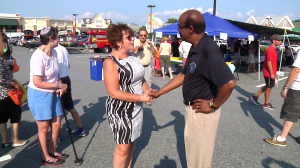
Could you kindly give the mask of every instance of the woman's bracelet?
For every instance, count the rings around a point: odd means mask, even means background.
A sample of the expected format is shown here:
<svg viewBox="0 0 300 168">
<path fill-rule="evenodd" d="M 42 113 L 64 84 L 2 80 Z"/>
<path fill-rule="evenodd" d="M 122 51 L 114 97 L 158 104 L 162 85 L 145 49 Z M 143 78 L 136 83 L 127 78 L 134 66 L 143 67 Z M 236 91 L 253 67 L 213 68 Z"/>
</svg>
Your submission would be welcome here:
<svg viewBox="0 0 300 168">
<path fill-rule="evenodd" d="M 142 98 L 141 94 L 140 96 L 141 102 L 143 101 Z"/>
</svg>

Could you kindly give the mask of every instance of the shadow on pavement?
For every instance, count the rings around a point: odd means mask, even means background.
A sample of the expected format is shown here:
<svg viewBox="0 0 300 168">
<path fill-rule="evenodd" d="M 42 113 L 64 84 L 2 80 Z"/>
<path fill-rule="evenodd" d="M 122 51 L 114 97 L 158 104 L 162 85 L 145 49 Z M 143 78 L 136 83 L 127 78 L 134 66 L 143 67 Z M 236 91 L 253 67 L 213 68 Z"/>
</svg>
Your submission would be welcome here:
<svg viewBox="0 0 300 168">
<path fill-rule="evenodd" d="M 156 120 L 153 114 L 151 109 L 147 108 L 144 108 L 143 111 L 143 122 L 142 133 L 140 137 L 136 140 L 136 144 L 134 153 L 132 163 L 132 167 L 134 167 L 134 165 L 138 157 L 142 151 L 144 149 L 145 149 L 149 142 L 151 137 L 152 131 L 157 131 L 159 130 L 158 127 Z"/>
<path fill-rule="evenodd" d="M 267 157 L 269 158 L 265 158 L 262 162 L 262 166 L 265 168 L 271 168 L 271 166 L 272 164 L 272 168 L 275 164 L 283 168 L 297 168 L 297 167 L 292 165 L 292 164 L 287 163 L 287 162 L 274 159 L 275 158 Z"/>
<path fill-rule="evenodd" d="M 77 156 L 82 159 L 84 159 L 84 156 L 88 149 L 101 123 L 107 119 L 103 117 L 106 113 L 106 108 L 105 110 L 106 104 L 106 100 L 107 96 L 99 98 L 97 103 L 90 103 L 87 105 L 83 105 L 84 114 L 80 116 L 81 121 L 83 125 L 83 127 L 87 132 L 87 136 L 82 138 L 88 138 L 90 139 L 88 143 L 87 142 L 86 147 L 81 157 L 79 156 L 81 155 Z M 57 148 L 57 151 L 62 151 L 71 145 L 70 137 L 69 136 L 67 130 L 67 126 L 65 122 L 62 126 L 61 131 L 61 135 L 64 140 L 65 138 L 65 141 L 59 144 Z M 67 119 L 69 123 L 71 128 L 72 129 L 76 128 L 76 124 L 72 117 L 71 117 Z M 76 142 L 81 138 L 79 137 L 74 137 L 73 135 L 73 139 L 76 149 Z M 92 130 L 95 125 L 97 125 L 95 131 L 91 133 L 90 130 Z M 79 150 L 75 152 L 79 153 Z"/>
<path fill-rule="evenodd" d="M 22 147 L 18 147 L 22 149 L 18 154 L 17 153 L 13 159 L 8 161 L 8 163 L 3 166 L 3 168 L 22 167 L 29 167 L 36 168 L 41 166 L 40 159 L 42 153 L 41 153 L 39 145 L 38 138 L 35 139 L 35 140 Z M 29 139 L 34 136 L 38 137 L 37 136 L 38 131 L 36 122 L 21 121 L 20 129 L 19 131 L 19 135 L 20 139 L 24 139 L 25 140 Z M 2 150 L 5 154 L 9 154 L 9 152 L 14 148 L 9 147 Z M 11 132 L 11 128 L 7 131 Z M 1 151 L 0 155 L 2 155 Z"/>
<path fill-rule="evenodd" d="M 178 111 L 173 111 L 172 110 L 171 115 L 175 117 L 176 118 L 163 126 L 159 126 L 159 129 L 162 129 L 171 126 L 175 125 L 174 126 L 174 130 L 176 134 L 177 143 L 176 145 L 178 154 L 180 159 L 181 165 L 182 168 L 187 168 L 187 165 L 185 151 L 184 135 L 185 119 L 184 115 L 183 115 Z"/>
<path fill-rule="evenodd" d="M 164 157 L 165 158 L 160 160 L 160 164 L 158 165 L 154 165 L 154 168 L 176 168 L 177 166 L 175 161 L 171 159 L 168 158 L 168 156 L 164 156 Z"/>
<path fill-rule="evenodd" d="M 237 97 L 240 101 L 241 107 L 246 116 L 250 118 L 250 114 L 254 120 L 260 127 L 265 129 L 272 138 L 274 135 L 274 129 L 272 126 L 272 125 L 276 127 L 280 130 L 282 130 L 283 126 L 274 119 L 268 112 L 264 111 L 264 110 L 261 105 L 259 106 L 253 105 L 252 102 L 243 97 Z M 234 89 L 237 91 L 243 95 L 243 96 L 248 97 L 252 96 L 254 94 L 245 90 L 239 86 L 238 86 Z M 293 135 L 289 134 L 294 140 L 295 138 Z"/>
</svg>

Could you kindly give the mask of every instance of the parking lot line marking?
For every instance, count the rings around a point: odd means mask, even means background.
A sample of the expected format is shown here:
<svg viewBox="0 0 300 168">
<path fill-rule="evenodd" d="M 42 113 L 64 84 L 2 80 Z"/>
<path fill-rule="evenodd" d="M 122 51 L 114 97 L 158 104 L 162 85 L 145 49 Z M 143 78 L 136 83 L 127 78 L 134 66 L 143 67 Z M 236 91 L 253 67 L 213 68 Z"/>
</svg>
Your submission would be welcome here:
<svg viewBox="0 0 300 168">
<path fill-rule="evenodd" d="M 282 77 L 284 78 L 281 78 L 277 81 L 279 81 L 289 78 L 287 77 Z M 265 84 L 261 84 L 261 85 L 254 86 L 256 87 L 260 87 L 265 86 Z"/>
</svg>

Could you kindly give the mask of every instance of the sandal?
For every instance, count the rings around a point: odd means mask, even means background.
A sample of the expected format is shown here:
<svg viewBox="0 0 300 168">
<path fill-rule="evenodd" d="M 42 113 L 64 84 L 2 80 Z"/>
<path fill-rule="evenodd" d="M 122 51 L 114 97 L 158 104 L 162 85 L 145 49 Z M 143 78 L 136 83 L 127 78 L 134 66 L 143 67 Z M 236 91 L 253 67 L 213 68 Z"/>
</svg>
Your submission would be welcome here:
<svg viewBox="0 0 300 168">
<path fill-rule="evenodd" d="M 12 143 L 2 143 L 1 146 L 1 148 L 5 148 L 12 145 Z"/>
<path fill-rule="evenodd" d="M 65 160 L 56 158 L 52 158 L 46 161 L 42 158 L 41 159 L 41 163 L 44 165 L 48 165 L 57 166 L 62 164 L 66 161 Z"/>
<path fill-rule="evenodd" d="M 66 159 L 70 156 L 67 154 L 56 153 L 58 152 L 54 153 L 56 154 L 51 154 L 49 153 L 50 156 L 54 158 L 61 159 Z"/>
</svg>

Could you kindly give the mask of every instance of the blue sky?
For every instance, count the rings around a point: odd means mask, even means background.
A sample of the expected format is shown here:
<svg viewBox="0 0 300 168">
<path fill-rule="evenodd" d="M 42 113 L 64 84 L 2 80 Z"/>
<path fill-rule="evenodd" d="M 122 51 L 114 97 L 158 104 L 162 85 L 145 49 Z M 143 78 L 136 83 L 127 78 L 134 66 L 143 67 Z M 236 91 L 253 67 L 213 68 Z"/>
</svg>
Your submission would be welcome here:
<svg viewBox="0 0 300 168">
<path fill-rule="evenodd" d="M 165 22 L 169 18 L 178 18 L 182 12 L 187 9 L 194 8 L 199 10 L 202 12 L 210 11 L 212 14 L 213 0 L 153 0 L 149 1 L 141 0 L 1 0 L 1 13 L 19 13 L 24 17 L 42 17 L 49 16 L 54 19 L 65 19 L 67 20 L 74 19 L 73 13 L 79 14 L 79 18 L 84 17 L 91 17 L 95 14 L 99 13 L 106 19 L 110 19 L 114 22 L 136 23 L 140 25 L 145 25 L 147 22 L 148 13 L 150 13 L 150 9 L 146 7 L 153 4 L 157 7 L 152 9 L 156 17 L 160 18 Z M 264 16 L 268 15 L 273 16 L 281 16 L 288 15 L 293 20 L 300 19 L 299 2 L 299 0 L 284 0 L 286 1 L 278 0 L 217 0 L 217 15 L 224 18 L 232 19 L 242 21 L 246 21 L 251 15 L 258 16 Z"/>
</svg>

